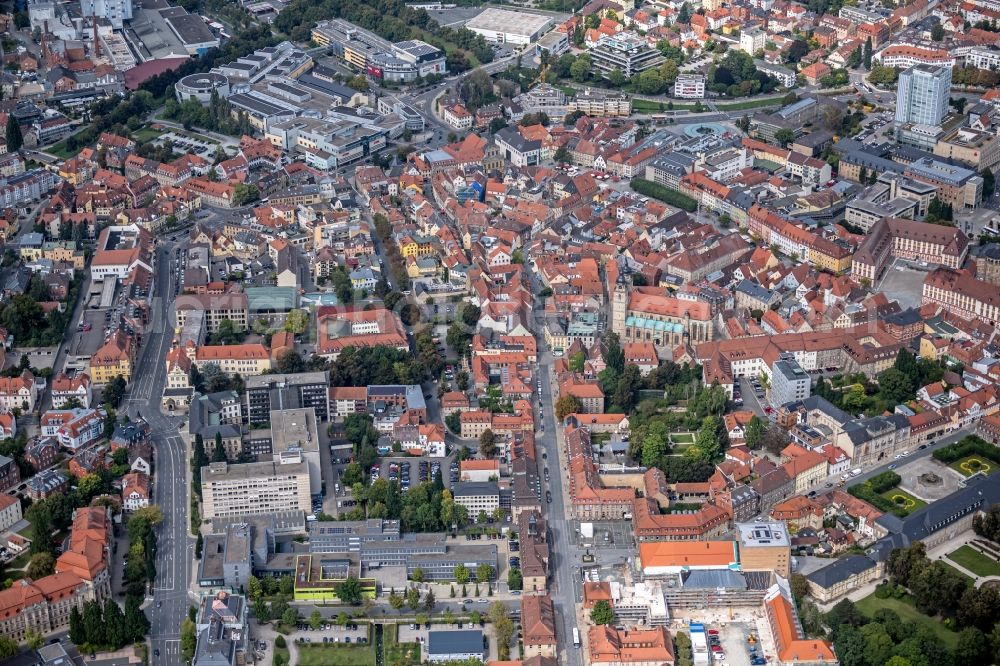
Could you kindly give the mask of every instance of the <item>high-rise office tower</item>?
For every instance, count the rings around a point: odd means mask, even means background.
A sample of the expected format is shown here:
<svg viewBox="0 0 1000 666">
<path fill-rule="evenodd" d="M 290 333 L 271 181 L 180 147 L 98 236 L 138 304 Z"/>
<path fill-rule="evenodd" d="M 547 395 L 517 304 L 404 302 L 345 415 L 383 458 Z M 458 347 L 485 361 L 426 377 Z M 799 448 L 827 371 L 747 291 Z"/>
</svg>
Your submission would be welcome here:
<svg viewBox="0 0 1000 666">
<path fill-rule="evenodd" d="M 947 114 L 952 76 L 951 67 L 942 67 L 923 64 L 917 64 L 899 74 L 895 120 L 899 125 L 908 123 L 935 126 L 939 125 Z"/>
</svg>

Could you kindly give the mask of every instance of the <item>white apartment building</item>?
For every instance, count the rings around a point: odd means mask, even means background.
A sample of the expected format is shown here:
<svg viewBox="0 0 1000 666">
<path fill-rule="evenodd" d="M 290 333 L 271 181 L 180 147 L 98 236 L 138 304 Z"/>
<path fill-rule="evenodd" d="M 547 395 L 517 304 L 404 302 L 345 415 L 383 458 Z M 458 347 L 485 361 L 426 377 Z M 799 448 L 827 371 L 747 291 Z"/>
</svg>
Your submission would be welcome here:
<svg viewBox="0 0 1000 666">
<path fill-rule="evenodd" d="M 740 37 L 740 50 L 741 50 L 752 56 L 764 48 L 767 39 L 767 35 L 765 31 L 758 27 L 751 27 L 741 32 Z"/>
<path fill-rule="evenodd" d="M 673 89 L 673 96 L 685 99 L 701 99 L 705 97 L 705 89 L 706 77 L 701 74 L 679 74 L 676 80 Z"/>
<path fill-rule="evenodd" d="M 241 464 L 215 463 L 202 468 L 203 517 L 209 519 L 220 517 L 234 517 L 250 515 L 263 515 L 286 511 L 303 511 L 307 513 L 311 511 L 310 478 L 308 464 L 299 456 L 282 456 L 282 462 L 265 462 Z"/>
</svg>

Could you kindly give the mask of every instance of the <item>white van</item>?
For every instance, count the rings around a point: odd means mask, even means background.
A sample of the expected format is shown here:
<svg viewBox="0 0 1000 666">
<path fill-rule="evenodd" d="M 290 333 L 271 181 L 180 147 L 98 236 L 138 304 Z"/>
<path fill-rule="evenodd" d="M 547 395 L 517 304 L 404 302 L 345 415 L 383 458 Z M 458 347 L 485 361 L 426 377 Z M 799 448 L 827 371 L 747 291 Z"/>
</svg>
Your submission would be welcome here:
<svg viewBox="0 0 1000 666">
<path fill-rule="evenodd" d="M 856 469 L 851 470 L 850 475 L 851 477 L 855 477 L 858 476 L 862 473 L 862 469 L 860 468 L 854 468 Z"/>
</svg>

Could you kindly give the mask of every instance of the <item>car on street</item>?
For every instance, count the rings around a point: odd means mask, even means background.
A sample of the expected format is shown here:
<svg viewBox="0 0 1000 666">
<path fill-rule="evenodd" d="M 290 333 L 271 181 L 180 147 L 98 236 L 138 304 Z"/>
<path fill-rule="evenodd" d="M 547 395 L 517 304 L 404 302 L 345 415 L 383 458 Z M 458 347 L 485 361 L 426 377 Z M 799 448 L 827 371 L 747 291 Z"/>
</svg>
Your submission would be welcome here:
<svg viewBox="0 0 1000 666">
<path fill-rule="evenodd" d="M 546 491 L 546 499 L 547 503 L 552 503 L 552 495 L 551 491 Z"/>
</svg>

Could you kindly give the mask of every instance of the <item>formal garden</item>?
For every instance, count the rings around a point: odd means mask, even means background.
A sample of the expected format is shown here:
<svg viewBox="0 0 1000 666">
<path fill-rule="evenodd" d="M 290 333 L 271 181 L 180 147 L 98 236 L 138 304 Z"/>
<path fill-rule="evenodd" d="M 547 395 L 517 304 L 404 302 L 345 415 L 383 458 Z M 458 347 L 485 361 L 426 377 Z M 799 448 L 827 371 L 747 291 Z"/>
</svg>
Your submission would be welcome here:
<svg viewBox="0 0 1000 666">
<path fill-rule="evenodd" d="M 978 455 L 971 455 L 950 463 L 949 467 L 955 470 L 964 476 L 969 477 L 975 474 L 982 473 L 989 475 L 995 472 L 998 468 L 996 463 Z"/>
<path fill-rule="evenodd" d="M 868 502 L 883 512 L 890 513 L 902 518 L 925 506 L 926 502 L 899 488 L 901 477 L 893 471 L 885 471 L 862 483 L 850 487 L 848 491 L 852 495 Z"/>
</svg>

